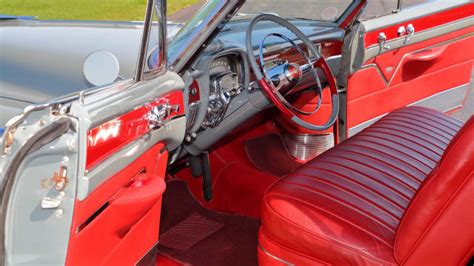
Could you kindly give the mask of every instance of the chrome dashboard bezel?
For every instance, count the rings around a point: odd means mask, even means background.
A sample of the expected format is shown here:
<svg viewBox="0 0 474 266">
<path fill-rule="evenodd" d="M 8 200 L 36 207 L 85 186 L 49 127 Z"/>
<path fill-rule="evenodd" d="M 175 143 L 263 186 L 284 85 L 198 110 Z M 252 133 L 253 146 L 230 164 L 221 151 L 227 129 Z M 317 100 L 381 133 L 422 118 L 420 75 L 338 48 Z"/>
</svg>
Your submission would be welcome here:
<svg viewBox="0 0 474 266">
<path fill-rule="evenodd" d="M 209 62 L 209 79 L 210 81 L 209 86 L 208 103 L 204 120 L 200 126 L 204 129 L 209 127 L 213 128 L 217 127 L 224 118 L 232 98 L 240 94 L 244 89 L 245 78 L 243 75 L 243 62 L 242 55 L 235 53 L 228 53 L 219 55 L 212 58 Z M 227 77 L 230 75 L 237 80 L 238 85 L 231 88 L 224 88 L 222 84 L 222 79 Z M 227 66 L 218 66 L 212 67 L 213 64 L 219 61 L 226 62 Z M 215 72 L 211 70 L 219 67 L 223 67 L 226 69 L 219 69 L 223 72 Z M 224 59 L 225 57 L 225 61 L 221 61 Z"/>
</svg>

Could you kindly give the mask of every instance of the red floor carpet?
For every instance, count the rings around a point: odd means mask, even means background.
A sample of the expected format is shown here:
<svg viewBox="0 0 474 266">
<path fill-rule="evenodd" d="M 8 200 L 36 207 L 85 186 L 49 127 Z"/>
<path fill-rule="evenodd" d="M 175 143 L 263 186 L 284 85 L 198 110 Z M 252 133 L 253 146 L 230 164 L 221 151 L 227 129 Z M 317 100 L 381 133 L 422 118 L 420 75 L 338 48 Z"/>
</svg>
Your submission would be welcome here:
<svg viewBox="0 0 474 266">
<path fill-rule="evenodd" d="M 166 258 L 188 265 L 257 265 L 257 236 L 259 225 L 259 220 L 243 216 L 218 213 L 202 207 L 192 196 L 185 182 L 176 180 L 168 182 L 163 201 L 160 235 L 159 253 L 162 260 Z"/>
</svg>

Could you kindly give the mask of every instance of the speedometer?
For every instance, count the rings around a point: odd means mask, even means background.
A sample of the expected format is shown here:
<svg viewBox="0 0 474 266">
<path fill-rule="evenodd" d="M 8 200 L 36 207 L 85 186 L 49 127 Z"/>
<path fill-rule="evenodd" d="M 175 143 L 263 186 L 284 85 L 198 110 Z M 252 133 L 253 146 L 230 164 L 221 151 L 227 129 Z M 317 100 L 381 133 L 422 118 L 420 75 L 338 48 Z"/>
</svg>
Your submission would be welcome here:
<svg viewBox="0 0 474 266">
<path fill-rule="evenodd" d="M 212 61 L 212 62 L 210 65 L 210 73 L 211 75 L 224 72 L 231 71 L 231 66 L 230 61 L 228 57 L 220 57 L 216 59 Z"/>
</svg>

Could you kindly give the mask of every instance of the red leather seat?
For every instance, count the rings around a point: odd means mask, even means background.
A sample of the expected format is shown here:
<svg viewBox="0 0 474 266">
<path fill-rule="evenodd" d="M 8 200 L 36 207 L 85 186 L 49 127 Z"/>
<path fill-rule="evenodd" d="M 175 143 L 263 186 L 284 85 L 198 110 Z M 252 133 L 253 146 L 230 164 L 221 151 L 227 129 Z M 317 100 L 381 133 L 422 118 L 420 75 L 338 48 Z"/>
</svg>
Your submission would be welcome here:
<svg viewBox="0 0 474 266">
<path fill-rule="evenodd" d="M 462 122 L 438 112 L 420 107 L 408 107 L 393 112 L 360 133 L 325 153 L 272 185 L 265 194 L 262 212 L 262 224 L 259 235 L 259 265 L 280 265 L 284 264 L 307 265 L 323 264 L 344 265 L 457 265 L 467 262 L 474 253 L 474 121 L 473 116 L 462 128 Z"/>
</svg>

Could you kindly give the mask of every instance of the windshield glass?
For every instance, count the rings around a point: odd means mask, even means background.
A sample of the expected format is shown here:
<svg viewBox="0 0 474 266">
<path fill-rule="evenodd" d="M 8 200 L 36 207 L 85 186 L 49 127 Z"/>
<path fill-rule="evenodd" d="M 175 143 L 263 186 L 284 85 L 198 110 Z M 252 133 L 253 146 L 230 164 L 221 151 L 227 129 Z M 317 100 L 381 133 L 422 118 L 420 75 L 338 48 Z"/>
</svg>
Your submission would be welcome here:
<svg viewBox="0 0 474 266">
<path fill-rule="evenodd" d="M 333 22 L 337 20 L 344 12 L 352 2 L 351 0 L 293 0 L 289 1 L 275 0 L 247 0 L 245 4 L 241 8 L 238 12 L 244 15 L 248 14 L 250 15 L 262 13 L 268 13 L 277 14 L 282 17 L 287 18 L 301 18 L 315 20 L 320 20 Z"/>
<path fill-rule="evenodd" d="M 168 48 L 168 58 L 172 65 L 184 56 L 187 51 L 188 46 L 196 42 L 199 37 L 203 36 L 205 31 L 209 26 L 219 12 L 224 6 L 226 1 L 220 0 L 210 0 L 199 9 L 195 16 L 190 19 L 186 24 L 176 35 L 172 40 Z"/>
<path fill-rule="evenodd" d="M 241 0 L 208 0 L 175 36 L 171 39 L 168 49 L 168 56 L 170 65 L 174 67 L 174 70 L 179 71 L 181 62 L 185 62 L 189 59 L 189 55 L 192 55 L 217 26 L 232 9 L 241 4 Z M 334 22 L 342 15 L 352 2 L 351 0 L 292 0 L 291 2 L 280 0 L 247 0 L 239 10 L 239 14 L 233 19 L 246 18 L 263 13 L 270 13 L 277 14 L 285 18 L 299 18 Z"/>
</svg>

